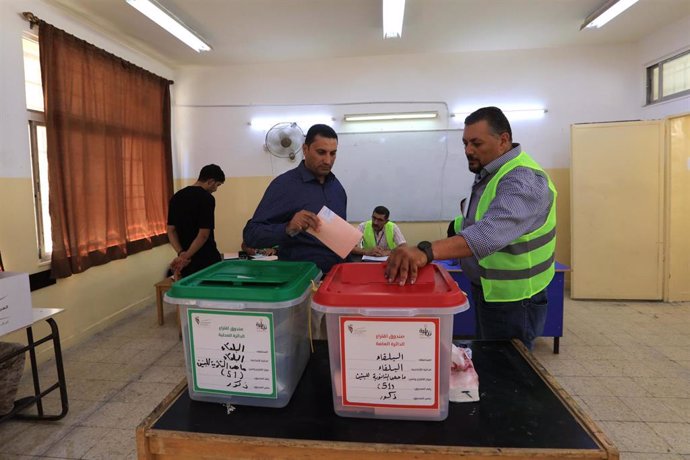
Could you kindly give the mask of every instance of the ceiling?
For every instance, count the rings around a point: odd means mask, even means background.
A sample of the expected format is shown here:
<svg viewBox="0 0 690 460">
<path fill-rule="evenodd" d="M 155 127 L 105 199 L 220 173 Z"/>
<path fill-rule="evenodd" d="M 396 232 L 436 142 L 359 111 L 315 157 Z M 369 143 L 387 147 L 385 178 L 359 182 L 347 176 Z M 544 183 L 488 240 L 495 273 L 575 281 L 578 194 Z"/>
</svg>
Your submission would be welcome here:
<svg viewBox="0 0 690 460">
<path fill-rule="evenodd" d="M 382 40 L 381 0 L 157 0 L 209 42 L 214 49 L 210 52 L 198 54 L 160 28 L 122 0 L 44 0 L 126 44 L 174 67 L 192 65 L 220 65 L 345 57 L 517 49 L 593 45 L 635 42 L 664 26 L 690 14 L 690 0 L 642 0 L 601 29 L 579 31 L 584 19 L 606 0 L 407 0 L 402 38 Z"/>
</svg>

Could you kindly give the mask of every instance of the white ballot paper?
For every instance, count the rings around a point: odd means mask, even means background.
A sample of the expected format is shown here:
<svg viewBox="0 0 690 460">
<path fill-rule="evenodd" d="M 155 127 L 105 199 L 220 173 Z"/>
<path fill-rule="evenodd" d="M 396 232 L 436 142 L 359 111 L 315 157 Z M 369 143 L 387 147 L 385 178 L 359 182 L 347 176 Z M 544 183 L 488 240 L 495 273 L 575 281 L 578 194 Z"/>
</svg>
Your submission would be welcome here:
<svg viewBox="0 0 690 460">
<path fill-rule="evenodd" d="M 320 221 L 318 232 L 311 228 L 307 229 L 307 232 L 315 237 L 342 258 L 345 258 L 359 242 L 362 237 L 362 233 L 324 205 L 317 215 Z"/>
<path fill-rule="evenodd" d="M 375 256 L 363 255 L 362 257 L 362 261 L 379 262 L 387 261 L 388 260 L 388 256 Z"/>
</svg>

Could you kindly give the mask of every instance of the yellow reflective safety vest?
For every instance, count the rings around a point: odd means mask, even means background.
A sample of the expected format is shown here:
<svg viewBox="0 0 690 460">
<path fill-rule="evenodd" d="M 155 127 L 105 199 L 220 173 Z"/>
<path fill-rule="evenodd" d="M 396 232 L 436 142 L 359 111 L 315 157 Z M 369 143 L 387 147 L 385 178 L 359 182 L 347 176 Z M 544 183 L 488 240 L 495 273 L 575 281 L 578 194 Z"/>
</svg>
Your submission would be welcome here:
<svg viewBox="0 0 690 460">
<path fill-rule="evenodd" d="M 556 202 L 557 192 L 553 183 L 544 170 L 526 152 L 521 152 L 518 156 L 504 164 L 489 181 L 478 203 L 474 222 L 479 221 L 487 211 L 496 194 L 498 184 L 507 173 L 518 167 L 527 167 L 546 178 L 553 198 L 547 218 L 542 226 L 531 232 L 518 237 L 503 248 L 490 255 L 479 260 L 480 272 L 480 279 L 485 299 L 490 302 L 515 301 L 526 299 L 546 288 L 553 277 L 555 272 L 556 214 Z"/>
<path fill-rule="evenodd" d="M 376 241 L 372 223 L 371 219 L 370 221 L 365 222 L 363 236 L 363 249 L 372 249 L 376 247 Z M 394 249 L 396 246 L 394 239 L 394 224 L 389 221 L 384 226 L 384 231 L 389 250 L 390 249 Z"/>
<path fill-rule="evenodd" d="M 458 235 L 462 229 L 462 228 L 464 217 L 463 215 L 458 215 L 454 220 L 454 231 L 456 235 Z"/>
</svg>

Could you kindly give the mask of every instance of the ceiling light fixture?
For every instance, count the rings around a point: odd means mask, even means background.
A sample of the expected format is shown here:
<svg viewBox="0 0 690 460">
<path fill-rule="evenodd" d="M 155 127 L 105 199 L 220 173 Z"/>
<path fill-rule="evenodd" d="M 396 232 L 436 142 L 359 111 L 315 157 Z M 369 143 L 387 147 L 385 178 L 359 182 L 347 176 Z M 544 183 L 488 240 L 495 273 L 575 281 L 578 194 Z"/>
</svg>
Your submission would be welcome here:
<svg viewBox="0 0 690 460">
<path fill-rule="evenodd" d="M 586 28 L 600 28 L 633 5 L 639 0 L 608 0 L 599 8 L 587 17 L 579 30 Z"/>
<path fill-rule="evenodd" d="M 128 4 L 133 7 L 197 52 L 210 51 L 211 47 L 193 31 L 179 19 L 154 0 L 126 0 Z"/>
<path fill-rule="evenodd" d="M 438 112 L 432 111 L 434 112 L 417 112 L 395 113 L 371 114 L 353 114 L 344 116 L 344 120 L 348 122 L 373 121 L 409 120 L 424 119 L 434 119 L 438 117 Z"/>
<path fill-rule="evenodd" d="M 399 38 L 402 36 L 402 32 L 405 4 L 405 0 L 382 0 L 383 10 L 383 39 L 394 38 Z"/>
</svg>

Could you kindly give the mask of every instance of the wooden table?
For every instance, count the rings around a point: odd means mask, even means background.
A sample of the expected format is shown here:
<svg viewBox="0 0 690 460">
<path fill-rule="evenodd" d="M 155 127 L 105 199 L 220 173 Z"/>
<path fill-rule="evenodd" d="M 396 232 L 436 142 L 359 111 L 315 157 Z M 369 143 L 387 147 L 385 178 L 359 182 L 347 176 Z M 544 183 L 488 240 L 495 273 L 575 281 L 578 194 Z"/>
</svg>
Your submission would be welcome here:
<svg viewBox="0 0 690 460">
<path fill-rule="evenodd" d="M 158 325 L 164 325 L 164 312 L 163 308 L 164 300 L 163 298 L 165 293 L 172 287 L 173 281 L 172 277 L 167 277 L 161 281 L 160 281 L 155 284 L 156 292 L 156 299 L 157 313 Z"/>
<path fill-rule="evenodd" d="M 441 422 L 424 422 L 337 417 L 333 411 L 327 344 L 319 341 L 290 403 L 283 409 L 238 406 L 229 415 L 223 405 L 189 400 L 186 381 L 181 382 L 137 428 L 137 451 L 140 459 L 296 458 L 305 459 L 343 458 L 372 459 L 442 459 L 460 457 L 479 459 L 618 459 L 618 451 L 593 422 L 579 409 L 571 398 L 519 342 L 487 341 L 471 342 L 474 363 L 480 378 L 481 401 L 474 403 L 451 403 L 448 418 Z"/>
</svg>

